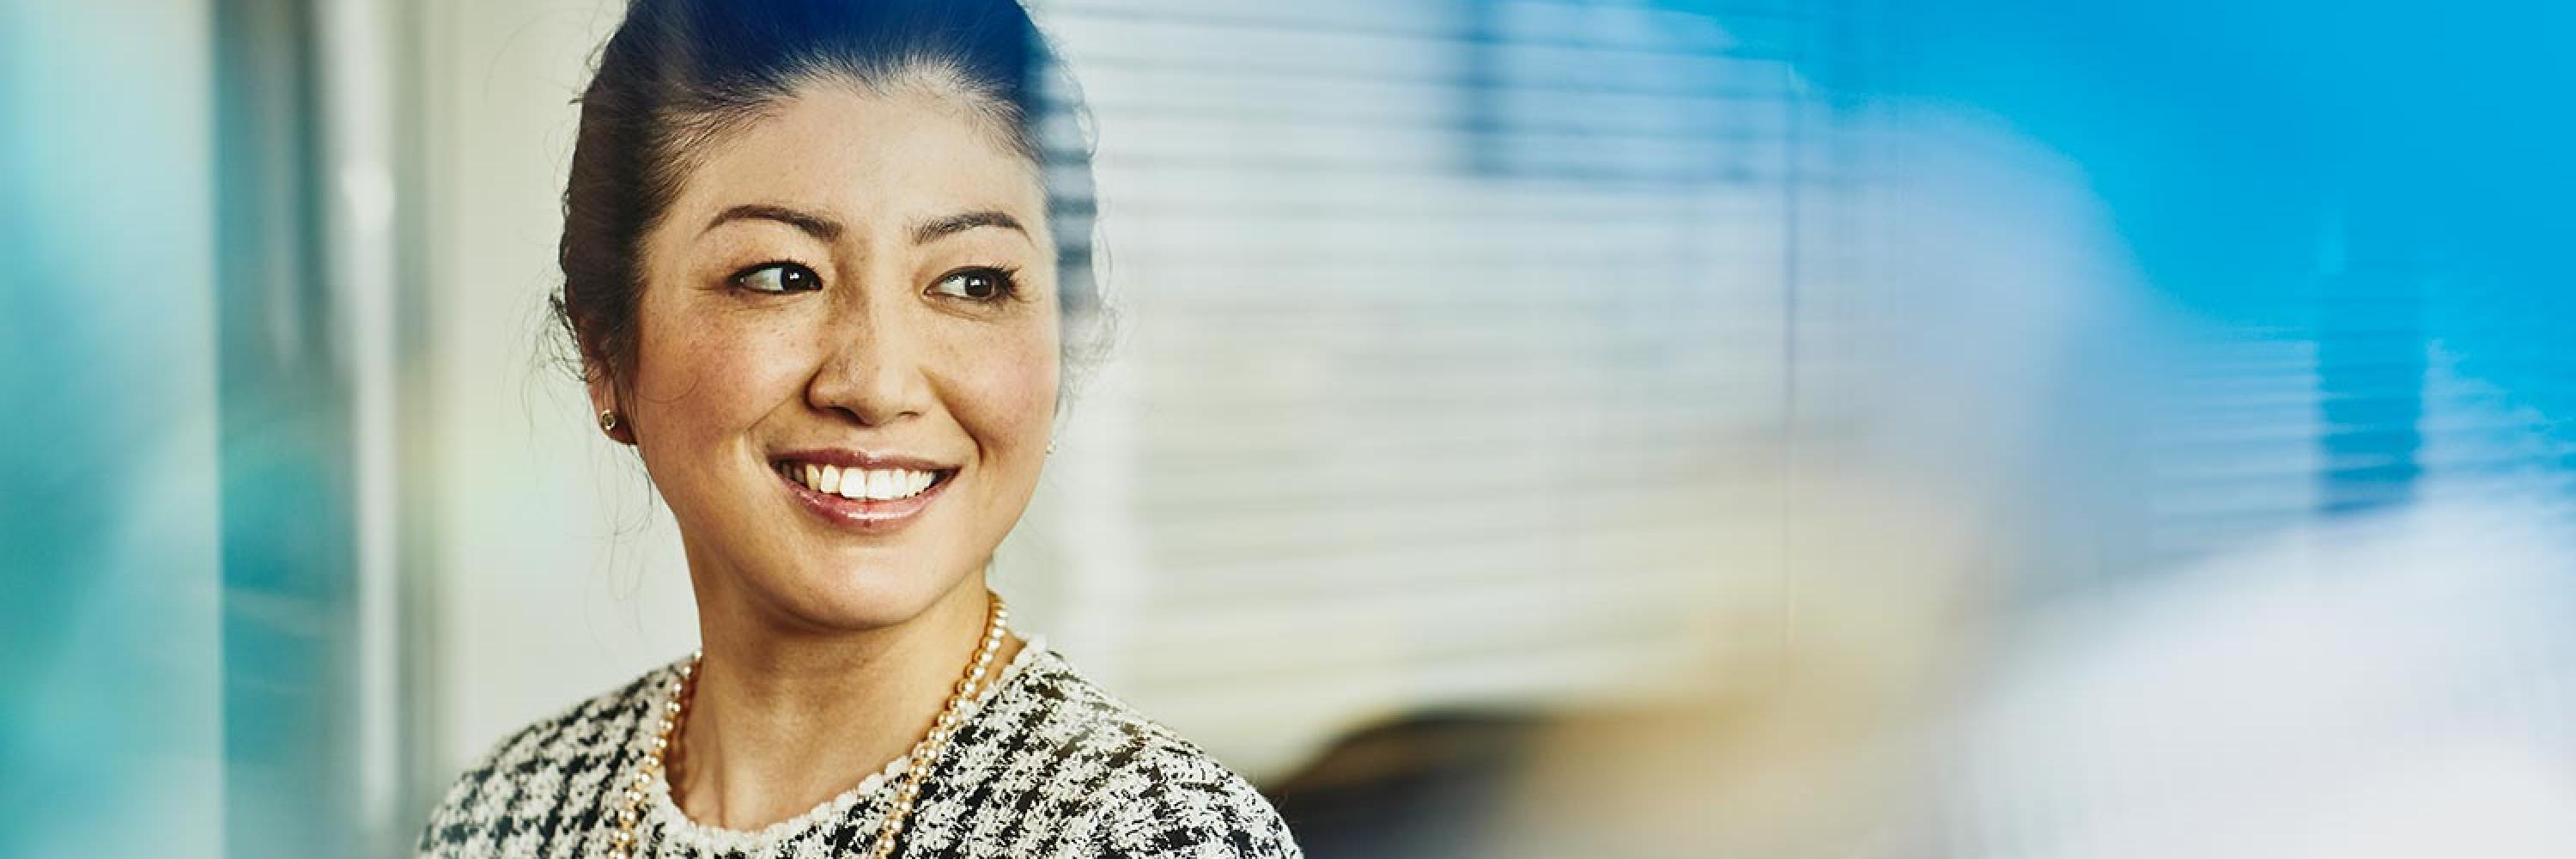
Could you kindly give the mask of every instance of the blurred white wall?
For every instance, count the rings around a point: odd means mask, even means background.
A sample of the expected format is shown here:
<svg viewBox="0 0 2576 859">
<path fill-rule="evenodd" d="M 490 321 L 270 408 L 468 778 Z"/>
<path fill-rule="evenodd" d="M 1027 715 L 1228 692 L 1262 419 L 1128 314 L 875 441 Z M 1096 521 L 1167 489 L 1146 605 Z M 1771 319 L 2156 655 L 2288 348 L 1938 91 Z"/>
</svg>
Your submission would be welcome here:
<svg viewBox="0 0 2576 859">
<path fill-rule="evenodd" d="M 2290 528 L 2152 579 L 2099 589 L 2032 615 L 2002 638 L 1989 675 L 1970 685 L 1958 720 L 1934 736 L 1939 755 L 1940 855 L 1964 857 L 2543 857 L 2576 850 L 2576 732 L 2567 727 L 2576 708 L 2576 642 L 2565 504 L 2531 504 L 2530 488 L 2490 483 L 2478 491 L 2360 517 Z"/>
<path fill-rule="evenodd" d="M 426 528 L 415 561 L 428 599 L 426 726 L 436 771 L 422 777 L 439 785 L 511 730 L 687 652 L 697 638 L 675 532 L 651 501 L 639 463 L 598 437 L 579 386 L 553 359 L 544 298 L 560 280 L 553 259 L 576 112 L 572 102 L 587 78 L 588 59 L 617 21 L 623 4 L 498 1 L 424 4 L 414 9 L 422 223 L 417 224 L 426 338 L 411 376 L 429 426 L 417 427 L 427 484 L 416 487 L 414 524 Z"/>
</svg>

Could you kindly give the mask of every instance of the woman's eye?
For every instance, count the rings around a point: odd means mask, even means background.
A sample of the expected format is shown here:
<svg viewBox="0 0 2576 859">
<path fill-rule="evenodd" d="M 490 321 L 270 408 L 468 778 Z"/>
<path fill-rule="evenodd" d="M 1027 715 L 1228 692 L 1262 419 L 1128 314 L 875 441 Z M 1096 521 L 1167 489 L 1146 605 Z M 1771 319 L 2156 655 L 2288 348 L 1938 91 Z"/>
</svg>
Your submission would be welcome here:
<svg viewBox="0 0 2576 859">
<path fill-rule="evenodd" d="M 969 268 L 952 273 L 942 278 L 933 285 L 932 290 L 940 294 L 972 301 L 987 302 L 997 301 L 1015 294 L 1016 285 L 1010 272 L 993 268 Z"/>
<path fill-rule="evenodd" d="M 769 293 L 785 293 L 809 291 L 820 289 L 820 279 L 811 269 L 792 263 L 770 263 L 750 268 L 736 274 L 730 279 L 738 286 L 755 291 Z"/>
</svg>

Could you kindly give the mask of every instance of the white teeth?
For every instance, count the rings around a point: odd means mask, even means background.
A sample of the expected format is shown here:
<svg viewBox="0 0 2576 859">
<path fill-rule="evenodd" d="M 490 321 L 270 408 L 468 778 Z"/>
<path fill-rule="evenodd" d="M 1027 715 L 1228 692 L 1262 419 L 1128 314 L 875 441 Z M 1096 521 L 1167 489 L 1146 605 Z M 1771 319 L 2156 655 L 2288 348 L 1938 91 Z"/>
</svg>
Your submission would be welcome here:
<svg viewBox="0 0 2576 859">
<path fill-rule="evenodd" d="M 821 493 L 837 495 L 854 500 L 892 500 L 914 496 L 926 490 L 937 478 L 934 472 L 905 469 L 844 469 L 837 466 L 809 464 L 789 467 L 790 477 L 800 477 L 807 487 Z"/>
</svg>

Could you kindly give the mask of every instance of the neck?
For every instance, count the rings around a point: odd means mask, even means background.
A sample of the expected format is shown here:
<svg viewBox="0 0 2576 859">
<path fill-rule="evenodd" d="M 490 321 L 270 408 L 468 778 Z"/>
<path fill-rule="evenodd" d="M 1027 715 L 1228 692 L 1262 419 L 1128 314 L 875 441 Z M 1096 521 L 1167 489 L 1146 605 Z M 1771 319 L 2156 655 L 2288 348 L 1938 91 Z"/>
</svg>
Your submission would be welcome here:
<svg viewBox="0 0 2576 859">
<path fill-rule="evenodd" d="M 913 749 L 946 706 L 985 633 L 990 605 L 981 573 L 971 575 L 919 615 L 900 624 L 855 632 L 781 632 L 776 624 L 749 623 L 720 611 L 702 613 L 703 659 L 670 766 L 669 780 L 681 809 L 693 820 L 729 829 L 755 829 L 794 817 L 845 791 Z M 1019 640 L 1005 639 L 983 683 L 989 685 L 1019 649 Z"/>
</svg>

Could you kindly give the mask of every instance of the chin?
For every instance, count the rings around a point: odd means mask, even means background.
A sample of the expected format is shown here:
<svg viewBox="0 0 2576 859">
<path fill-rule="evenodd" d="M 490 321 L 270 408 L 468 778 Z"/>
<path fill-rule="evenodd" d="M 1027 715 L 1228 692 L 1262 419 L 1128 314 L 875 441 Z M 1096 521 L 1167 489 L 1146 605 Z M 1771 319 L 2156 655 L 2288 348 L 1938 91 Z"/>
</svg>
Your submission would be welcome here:
<svg viewBox="0 0 2576 859">
<path fill-rule="evenodd" d="M 821 629 L 856 631 L 902 625 L 923 613 L 969 578 L 961 568 L 922 559 L 904 562 L 888 556 L 895 554 L 880 549 L 849 553 L 849 561 L 826 565 L 809 565 L 790 571 L 779 598 L 768 601 L 782 608 L 804 624 Z"/>
</svg>

